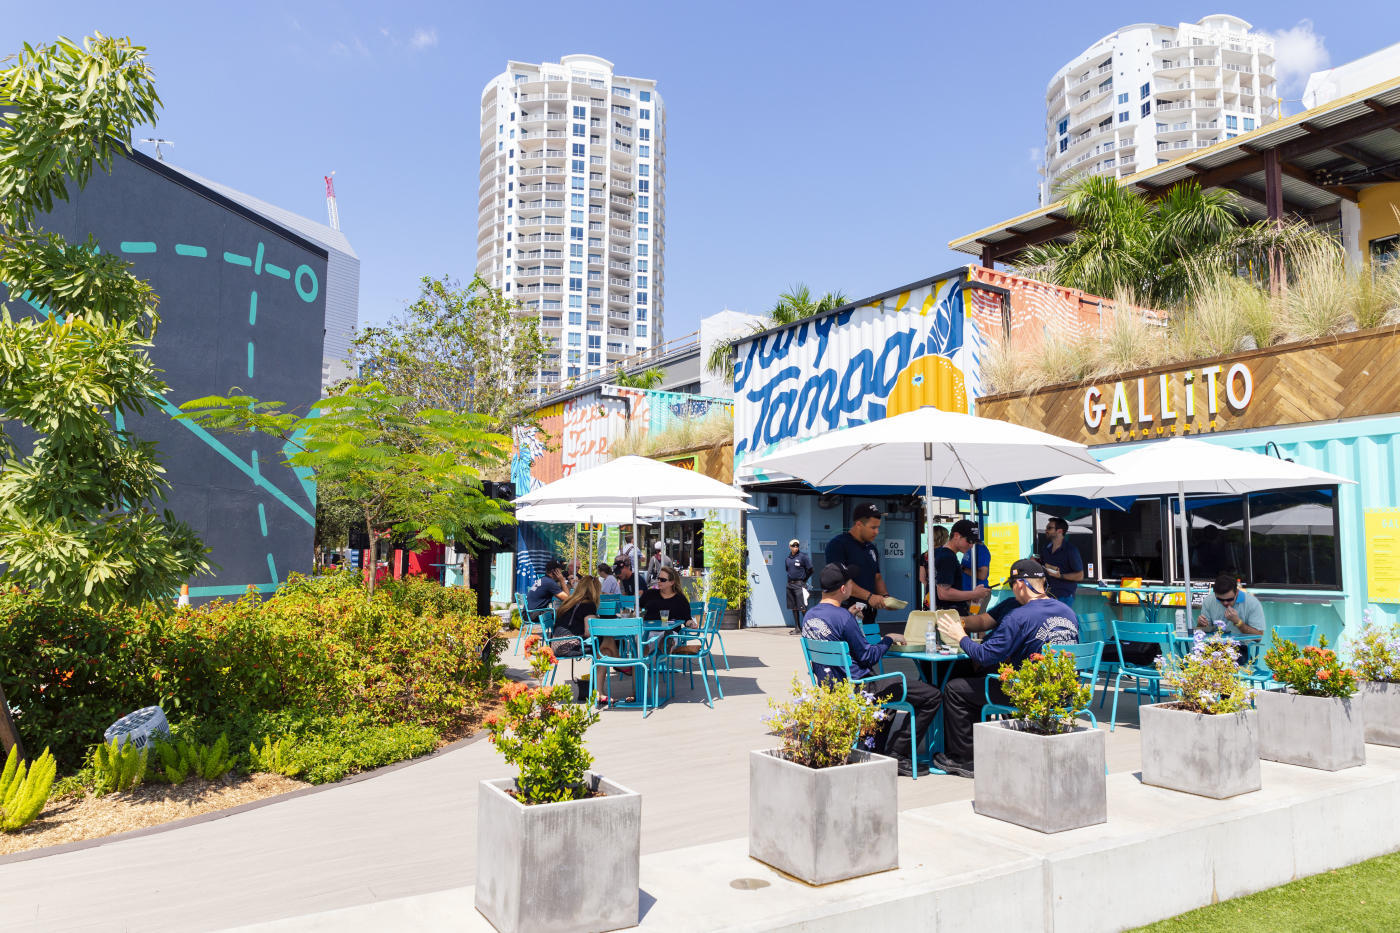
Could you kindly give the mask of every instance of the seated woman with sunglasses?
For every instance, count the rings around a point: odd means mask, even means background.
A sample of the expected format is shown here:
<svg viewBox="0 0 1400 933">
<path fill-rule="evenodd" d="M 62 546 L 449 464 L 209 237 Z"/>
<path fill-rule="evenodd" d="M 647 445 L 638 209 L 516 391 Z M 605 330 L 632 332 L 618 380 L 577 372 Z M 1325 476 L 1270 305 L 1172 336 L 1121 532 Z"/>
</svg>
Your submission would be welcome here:
<svg viewBox="0 0 1400 933">
<path fill-rule="evenodd" d="M 690 602 L 680 588 L 676 571 L 669 567 L 664 567 L 656 572 L 657 588 L 645 590 L 641 598 L 641 607 L 644 621 L 662 621 L 662 611 L 669 612 L 669 622 L 678 627 L 690 622 Z"/>
</svg>

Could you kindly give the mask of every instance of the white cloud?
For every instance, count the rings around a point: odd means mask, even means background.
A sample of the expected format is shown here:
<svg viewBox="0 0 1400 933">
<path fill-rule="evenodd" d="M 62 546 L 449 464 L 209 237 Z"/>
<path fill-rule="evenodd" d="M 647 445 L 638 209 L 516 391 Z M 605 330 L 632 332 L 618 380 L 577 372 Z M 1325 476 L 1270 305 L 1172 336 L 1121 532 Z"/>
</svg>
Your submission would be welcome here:
<svg viewBox="0 0 1400 933">
<path fill-rule="evenodd" d="M 1275 42 L 1276 74 L 1283 95 L 1292 98 L 1300 94 L 1310 74 L 1329 67 L 1330 56 L 1325 44 L 1325 38 L 1315 32 L 1313 21 L 1304 18 L 1291 28 L 1267 33 Z"/>
<path fill-rule="evenodd" d="M 410 47 L 417 51 L 438 45 L 438 34 L 435 27 L 429 28 L 420 28 L 415 31 L 409 41 Z"/>
</svg>

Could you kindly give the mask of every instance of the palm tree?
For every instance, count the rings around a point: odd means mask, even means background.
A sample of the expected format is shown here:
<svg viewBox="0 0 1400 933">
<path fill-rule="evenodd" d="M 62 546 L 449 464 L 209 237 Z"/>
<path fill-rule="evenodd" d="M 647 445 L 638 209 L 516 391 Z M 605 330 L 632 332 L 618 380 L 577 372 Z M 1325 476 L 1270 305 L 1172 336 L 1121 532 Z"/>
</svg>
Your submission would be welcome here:
<svg viewBox="0 0 1400 933">
<path fill-rule="evenodd" d="M 1235 270 L 1270 252 L 1291 253 L 1317 247 L 1325 236 L 1305 224 L 1249 223 L 1236 207 L 1233 194 L 1223 190 L 1203 191 L 1197 181 L 1179 183 L 1154 202 L 1134 193 L 1110 177 L 1092 176 L 1074 182 L 1066 192 L 1065 212 L 1077 227 L 1069 242 L 1044 244 L 1028 248 L 1018 265 L 1020 273 L 1052 283 L 1110 297 L 1125 293 L 1155 307 L 1173 307 L 1187 299 L 1194 284 L 1210 273 Z"/>
<path fill-rule="evenodd" d="M 828 312 L 849 303 L 847 296 L 841 291 L 827 292 L 815 299 L 807 284 L 798 283 L 779 295 L 778 299 L 763 321 L 754 322 L 749 333 L 754 334 Z M 724 375 L 726 382 L 732 381 L 737 343 L 749 335 L 745 335 L 717 344 L 712 350 L 706 362 L 707 371 L 716 375 Z"/>
<path fill-rule="evenodd" d="M 611 381 L 616 385 L 623 387 L 647 390 L 657 388 L 665 379 L 664 371 L 658 367 L 652 367 L 642 371 L 629 374 L 619 367 Z"/>
</svg>

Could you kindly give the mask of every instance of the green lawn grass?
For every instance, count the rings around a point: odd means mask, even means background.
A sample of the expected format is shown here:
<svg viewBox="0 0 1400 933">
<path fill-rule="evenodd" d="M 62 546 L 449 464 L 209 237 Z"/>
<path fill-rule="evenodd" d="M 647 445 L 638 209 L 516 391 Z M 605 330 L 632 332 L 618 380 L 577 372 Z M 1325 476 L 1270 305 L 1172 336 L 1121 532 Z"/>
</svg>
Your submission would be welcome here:
<svg viewBox="0 0 1400 933">
<path fill-rule="evenodd" d="M 1241 898 L 1202 908 L 1139 929 L 1156 933 L 1211 933 L 1215 931 L 1277 933 L 1358 933 L 1362 931 L 1394 931 L 1400 929 L 1400 852 L 1341 869 L 1333 870 Z"/>
</svg>

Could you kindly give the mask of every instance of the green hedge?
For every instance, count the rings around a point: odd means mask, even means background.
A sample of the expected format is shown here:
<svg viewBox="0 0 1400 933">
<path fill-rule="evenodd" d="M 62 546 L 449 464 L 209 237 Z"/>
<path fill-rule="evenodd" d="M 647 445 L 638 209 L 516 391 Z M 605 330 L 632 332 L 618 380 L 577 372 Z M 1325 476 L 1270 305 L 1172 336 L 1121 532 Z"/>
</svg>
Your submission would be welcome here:
<svg viewBox="0 0 1400 933">
<path fill-rule="evenodd" d="M 61 606 L 15 590 L 0 594 L 0 678 L 27 748 L 51 747 L 65 772 L 79 768 L 104 729 L 121 716 L 143 706 L 160 705 L 174 723 L 198 723 L 202 731 L 229 731 L 237 749 L 246 755 L 244 735 L 279 726 L 310 743 L 315 736 L 349 736 L 389 727 L 417 727 L 378 744 L 366 758 L 382 757 L 385 747 L 421 750 L 427 737 L 478 712 L 504 645 L 496 618 L 475 616 L 472 593 L 420 580 L 393 582 L 368 595 L 354 573 L 344 572 L 309 578 L 294 575 L 266 601 L 252 593 L 236 601 L 179 610 L 147 604 L 103 615 Z"/>
</svg>

